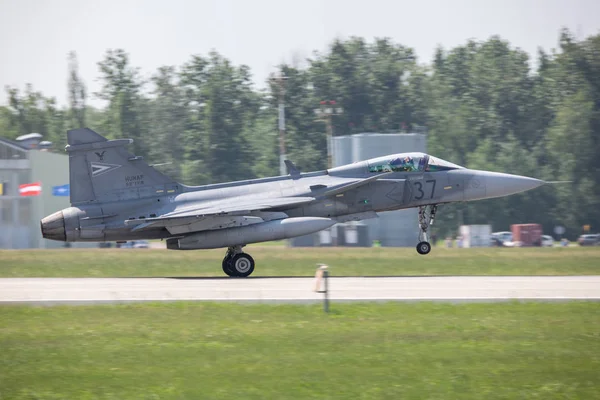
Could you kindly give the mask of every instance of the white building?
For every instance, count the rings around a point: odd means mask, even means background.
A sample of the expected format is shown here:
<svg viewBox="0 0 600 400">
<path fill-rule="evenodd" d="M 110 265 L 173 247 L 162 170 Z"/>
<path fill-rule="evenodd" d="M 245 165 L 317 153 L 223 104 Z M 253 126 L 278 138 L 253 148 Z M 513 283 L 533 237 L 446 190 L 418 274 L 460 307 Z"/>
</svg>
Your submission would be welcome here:
<svg viewBox="0 0 600 400">
<path fill-rule="evenodd" d="M 54 212 L 70 206 L 69 196 L 61 196 L 53 195 L 53 187 L 58 195 L 56 189 L 69 183 L 68 155 L 49 151 L 50 143 L 41 141 L 41 134 L 29 134 L 21 137 L 16 141 L 0 138 L 0 249 L 49 248 L 65 247 L 65 243 L 45 239 L 41 237 L 40 224 L 41 218 Z M 20 187 L 23 185 L 40 183 L 41 191 L 36 195 L 38 186 Z M 75 247 L 85 247 L 98 246 L 94 244 L 77 243 Z"/>
</svg>

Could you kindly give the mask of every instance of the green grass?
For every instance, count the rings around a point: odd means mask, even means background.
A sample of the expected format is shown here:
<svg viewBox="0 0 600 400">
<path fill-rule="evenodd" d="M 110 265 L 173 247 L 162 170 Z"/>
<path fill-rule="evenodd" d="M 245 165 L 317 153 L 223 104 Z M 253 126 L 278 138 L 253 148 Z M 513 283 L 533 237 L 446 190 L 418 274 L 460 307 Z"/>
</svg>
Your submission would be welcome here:
<svg viewBox="0 0 600 400">
<path fill-rule="evenodd" d="M 0 306 L 0 399 L 395 399 L 584 399 L 600 399 L 600 302 L 461 304 L 455 305 L 434 303 L 334 304 L 330 315 L 324 315 L 319 306 L 183 303 L 35 308 L 22 306 Z"/>
<path fill-rule="evenodd" d="M 332 275 L 338 276 L 399 275 L 563 275 L 600 274 L 600 247 L 531 248 L 448 249 L 436 246 L 428 256 L 421 256 L 412 248 L 292 248 L 278 246 L 251 246 L 244 249 L 256 259 L 256 269 L 253 276 L 313 276 L 317 263 L 329 264 Z M 176 251 L 145 249 L 64 249 L 58 250 L 0 251 L 0 277 L 109 277 L 132 276 L 222 276 L 221 263 L 225 250 Z"/>
</svg>

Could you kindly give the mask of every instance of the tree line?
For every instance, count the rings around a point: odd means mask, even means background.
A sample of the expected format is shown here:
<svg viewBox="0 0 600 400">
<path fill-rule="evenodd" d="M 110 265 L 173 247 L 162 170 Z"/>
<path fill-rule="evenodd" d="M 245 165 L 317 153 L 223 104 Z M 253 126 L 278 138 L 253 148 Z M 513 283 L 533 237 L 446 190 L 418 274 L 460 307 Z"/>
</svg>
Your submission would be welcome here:
<svg viewBox="0 0 600 400">
<path fill-rule="evenodd" d="M 535 70 L 527 53 L 497 36 L 484 41 L 471 41 L 451 49 L 437 48 L 431 64 L 419 63 L 414 50 L 383 37 L 370 42 L 360 37 L 334 40 L 325 52 L 314 52 L 306 61 L 279 65 L 279 72 L 286 76 L 285 87 L 286 144 L 288 156 L 304 171 L 326 169 L 326 127 L 313 113 L 322 100 L 335 100 L 345 112 L 333 118 L 335 136 L 366 132 L 427 132 L 428 153 L 467 167 L 519 174 L 551 181 L 566 180 L 573 183 L 544 187 L 522 194 L 494 200 L 444 206 L 436 223 L 439 234 L 455 233 L 458 224 L 491 223 L 494 230 L 506 230 L 512 223 L 539 222 L 548 234 L 556 224 L 567 227 L 567 237 L 575 238 L 587 223 L 600 232 L 600 34 L 578 41 L 569 30 L 559 32 L 558 48 L 552 52 L 538 51 Z M 132 151 L 153 163 L 164 163 L 160 170 L 186 184 L 202 184 L 260 177 L 278 174 L 277 83 L 269 79 L 266 89 L 254 88 L 250 67 L 233 64 L 215 50 L 207 55 L 194 55 L 181 66 L 161 66 L 148 81 L 142 78 L 139 69 L 132 65 L 126 50 L 108 50 L 98 65 L 101 90 L 90 94 L 79 74 L 76 53 L 69 54 L 68 104 L 63 107 L 28 84 L 23 91 L 7 86 L 8 105 L 0 108 L 0 135 L 10 138 L 33 132 L 41 133 L 59 149 L 65 145 L 67 129 L 88 126 L 112 138 L 127 137 L 135 139 Z M 107 107 L 99 109 L 86 104 L 91 95 L 104 100 Z"/>
</svg>

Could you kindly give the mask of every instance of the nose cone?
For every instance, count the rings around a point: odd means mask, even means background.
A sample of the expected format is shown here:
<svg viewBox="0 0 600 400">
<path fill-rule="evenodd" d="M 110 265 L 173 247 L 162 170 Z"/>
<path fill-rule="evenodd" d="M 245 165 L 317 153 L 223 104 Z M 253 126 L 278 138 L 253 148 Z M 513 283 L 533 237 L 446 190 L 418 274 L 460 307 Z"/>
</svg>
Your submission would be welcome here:
<svg viewBox="0 0 600 400">
<path fill-rule="evenodd" d="M 62 210 L 46 217 L 41 220 L 41 228 L 42 236 L 47 239 L 55 240 L 60 241 L 66 241 L 66 236 L 64 216 Z"/>
<path fill-rule="evenodd" d="M 486 177 L 486 197 L 490 198 L 510 195 L 527 191 L 543 185 L 544 181 L 532 178 L 522 176 L 498 173 L 489 173 Z"/>
<path fill-rule="evenodd" d="M 475 173 L 466 186 L 467 191 L 466 196 L 466 200 L 474 200 L 479 199 L 501 197 L 523 192 L 542 186 L 545 182 L 537 179 L 516 175 L 484 171 L 475 171 Z"/>
</svg>

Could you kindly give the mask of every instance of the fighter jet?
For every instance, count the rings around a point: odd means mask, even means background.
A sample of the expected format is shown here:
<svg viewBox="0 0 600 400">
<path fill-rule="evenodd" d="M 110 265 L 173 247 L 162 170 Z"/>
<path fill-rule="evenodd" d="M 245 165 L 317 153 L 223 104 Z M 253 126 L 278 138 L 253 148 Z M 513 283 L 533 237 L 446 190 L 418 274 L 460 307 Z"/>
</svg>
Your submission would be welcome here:
<svg viewBox="0 0 600 400">
<path fill-rule="evenodd" d="M 221 266 L 226 275 L 234 277 L 248 277 L 255 269 L 255 260 L 242 250 L 246 244 L 291 238 L 317 232 L 339 223 L 376 218 L 379 212 L 418 207 L 418 222 L 419 230 L 417 252 L 424 255 L 431 251 L 427 230 L 434 221 L 438 206 L 445 203 L 471 201 L 505 196 L 533 189 L 547 183 L 538 179 L 501 173 L 468 169 L 433 156 L 415 152 L 389 155 L 316 172 L 301 173 L 292 162 L 286 161 L 289 175 L 199 186 L 187 186 L 174 181 L 126 150 L 133 141 L 129 139 L 109 140 L 89 128 L 67 131 L 70 177 L 70 207 L 41 219 L 41 230 L 44 238 L 69 242 L 126 241 L 144 239 L 165 239 L 168 250 L 186 250 L 228 248 Z"/>
</svg>

